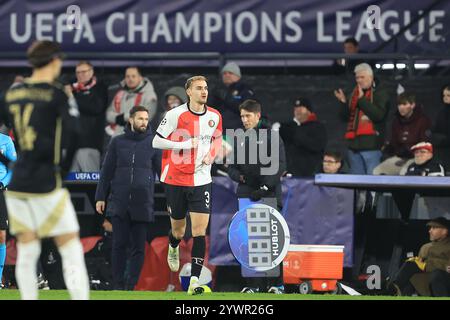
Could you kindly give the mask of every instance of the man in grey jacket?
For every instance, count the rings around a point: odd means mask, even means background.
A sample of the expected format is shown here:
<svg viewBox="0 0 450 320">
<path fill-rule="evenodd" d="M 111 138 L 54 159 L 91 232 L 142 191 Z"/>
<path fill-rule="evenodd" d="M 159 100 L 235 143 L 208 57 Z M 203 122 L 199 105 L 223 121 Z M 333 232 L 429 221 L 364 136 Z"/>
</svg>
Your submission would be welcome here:
<svg viewBox="0 0 450 320">
<path fill-rule="evenodd" d="M 132 107 L 140 105 L 147 108 L 149 116 L 149 121 L 151 122 L 157 111 L 157 97 L 152 82 L 147 78 L 143 77 L 138 67 L 127 67 L 125 74 L 125 79 L 120 84 L 120 90 L 115 95 L 107 111 L 107 119 L 108 125 L 105 130 L 111 136 L 115 136 L 124 132 L 124 127 L 128 121 L 130 111 Z"/>
</svg>

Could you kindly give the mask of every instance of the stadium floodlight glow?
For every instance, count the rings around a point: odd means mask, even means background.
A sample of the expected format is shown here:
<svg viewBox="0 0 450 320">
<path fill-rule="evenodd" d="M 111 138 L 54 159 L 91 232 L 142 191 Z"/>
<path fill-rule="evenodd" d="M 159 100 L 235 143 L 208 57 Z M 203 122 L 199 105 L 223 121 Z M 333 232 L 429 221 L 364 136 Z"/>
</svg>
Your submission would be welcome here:
<svg viewBox="0 0 450 320">
<path fill-rule="evenodd" d="M 402 63 L 397 63 L 396 66 L 397 69 L 405 69 L 406 68 L 406 64 Z"/>
<path fill-rule="evenodd" d="M 430 66 L 430 64 L 424 63 L 415 63 L 414 66 L 415 69 L 428 69 Z"/>
<path fill-rule="evenodd" d="M 394 69 L 394 64 L 390 63 L 385 63 L 387 64 L 383 64 L 382 67 L 383 70 L 389 70 Z"/>
</svg>

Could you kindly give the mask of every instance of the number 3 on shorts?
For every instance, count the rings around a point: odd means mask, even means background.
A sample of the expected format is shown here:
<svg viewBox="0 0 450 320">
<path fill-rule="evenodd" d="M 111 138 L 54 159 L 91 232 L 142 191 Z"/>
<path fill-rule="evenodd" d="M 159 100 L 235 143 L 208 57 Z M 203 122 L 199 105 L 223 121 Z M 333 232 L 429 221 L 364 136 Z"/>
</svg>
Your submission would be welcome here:
<svg viewBox="0 0 450 320">
<path fill-rule="evenodd" d="M 208 209 L 210 205 L 210 195 L 209 191 L 205 191 L 205 205 Z"/>
</svg>

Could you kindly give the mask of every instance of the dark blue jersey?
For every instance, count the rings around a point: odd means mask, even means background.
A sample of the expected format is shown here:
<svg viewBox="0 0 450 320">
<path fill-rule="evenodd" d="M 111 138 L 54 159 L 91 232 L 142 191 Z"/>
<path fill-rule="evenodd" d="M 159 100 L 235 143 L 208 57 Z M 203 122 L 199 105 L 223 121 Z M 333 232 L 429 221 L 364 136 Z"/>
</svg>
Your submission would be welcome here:
<svg viewBox="0 0 450 320">
<path fill-rule="evenodd" d="M 13 128 L 18 148 L 18 159 L 14 167 L 13 176 L 8 190 L 31 193 L 43 193 L 50 192 L 61 186 L 61 173 L 69 169 L 75 152 L 77 137 L 78 108 L 74 99 L 67 96 L 62 86 L 58 84 L 52 84 L 45 82 L 25 82 L 8 90 L 5 95 L 0 114 L 2 121 Z M 63 158 L 63 147 L 65 150 Z"/>
</svg>

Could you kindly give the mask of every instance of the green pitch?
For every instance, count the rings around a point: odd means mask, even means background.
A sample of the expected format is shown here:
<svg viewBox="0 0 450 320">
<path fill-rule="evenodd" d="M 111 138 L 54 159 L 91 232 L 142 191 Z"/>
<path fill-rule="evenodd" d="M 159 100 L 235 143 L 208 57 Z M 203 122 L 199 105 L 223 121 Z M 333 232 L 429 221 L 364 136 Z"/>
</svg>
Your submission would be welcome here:
<svg viewBox="0 0 450 320">
<path fill-rule="evenodd" d="M 183 292 L 161 292 L 139 291 L 91 291 L 91 299 L 94 300 L 426 300 L 431 299 L 435 300 L 439 299 L 450 300 L 450 298 L 409 297 L 366 296 L 332 295 L 313 295 L 285 294 L 279 295 L 259 293 L 257 294 L 246 294 L 230 292 L 214 292 L 210 294 L 206 294 L 199 296 L 190 296 Z M 64 290 L 42 290 L 38 292 L 41 300 L 68 300 L 69 296 L 68 292 Z M 20 297 L 18 290 L 6 289 L 8 290 L 0 290 L 0 300 L 18 300 Z"/>
</svg>

